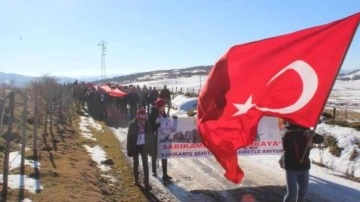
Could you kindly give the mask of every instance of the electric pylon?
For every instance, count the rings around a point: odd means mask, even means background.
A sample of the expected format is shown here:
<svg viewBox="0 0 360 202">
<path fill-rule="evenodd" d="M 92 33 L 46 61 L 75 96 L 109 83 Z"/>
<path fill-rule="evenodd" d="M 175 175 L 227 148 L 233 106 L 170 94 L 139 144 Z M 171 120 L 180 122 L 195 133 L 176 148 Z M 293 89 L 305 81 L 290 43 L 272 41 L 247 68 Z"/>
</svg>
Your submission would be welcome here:
<svg viewBox="0 0 360 202">
<path fill-rule="evenodd" d="M 99 42 L 98 45 L 99 46 L 101 47 L 101 79 L 106 79 L 106 67 L 105 63 L 106 49 L 106 43 L 107 45 L 106 41 L 103 40 Z"/>
</svg>

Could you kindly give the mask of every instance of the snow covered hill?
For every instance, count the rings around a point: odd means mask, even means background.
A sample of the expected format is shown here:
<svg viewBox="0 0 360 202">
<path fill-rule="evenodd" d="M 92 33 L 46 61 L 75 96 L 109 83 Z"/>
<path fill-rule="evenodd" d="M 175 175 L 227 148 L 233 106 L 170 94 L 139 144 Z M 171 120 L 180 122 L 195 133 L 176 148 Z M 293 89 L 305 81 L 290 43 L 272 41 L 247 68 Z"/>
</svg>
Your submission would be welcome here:
<svg viewBox="0 0 360 202">
<path fill-rule="evenodd" d="M 360 80 L 360 69 L 359 69 L 352 71 L 348 73 L 344 74 L 340 76 L 339 75 L 337 79 L 346 81 L 351 80 Z"/>
</svg>

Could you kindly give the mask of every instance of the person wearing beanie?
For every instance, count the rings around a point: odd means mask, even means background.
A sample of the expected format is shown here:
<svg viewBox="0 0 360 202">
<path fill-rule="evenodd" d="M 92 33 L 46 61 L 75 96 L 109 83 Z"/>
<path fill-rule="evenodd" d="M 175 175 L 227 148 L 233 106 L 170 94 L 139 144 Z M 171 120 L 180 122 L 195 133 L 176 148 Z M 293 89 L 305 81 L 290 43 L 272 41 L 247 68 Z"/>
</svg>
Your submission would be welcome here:
<svg viewBox="0 0 360 202">
<path fill-rule="evenodd" d="M 139 162 L 139 155 L 141 155 L 142 162 L 144 175 L 144 186 L 147 191 L 152 189 L 149 183 L 149 174 L 148 161 L 148 157 L 147 157 L 151 150 L 153 141 L 152 139 L 153 137 L 151 128 L 150 124 L 147 119 L 147 114 L 145 110 L 142 109 L 137 111 L 137 114 L 134 120 L 130 122 L 127 135 L 127 154 L 129 157 L 133 157 L 133 164 L 134 184 L 138 186 L 139 184 L 139 174 L 138 170 Z"/>
<path fill-rule="evenodd" d="M 159 98 L 155 101 L 155 103 L 156 109 L 153 110 L 149 116 L 150 120 L 150 121 L 156 128 L 157 135 L 156 136 L 156 147 L 154 147 L 153 146 L 154 150 L 152 158 L 152 167 L 153 175 L 155 176 L 157 175 L 156 171 L 157 147 L 159 140 L 162 140 L 169 141 L 169 139 L 170 133 L 176 131 L 177 127 L 177 117 L 173 115 L 173 121 L 169 118 L 165 111 L 166 101 L 166 100 Z M 173 178 L 167 174 L 167 159 L 161 159 L 163 176 L 162 175 L 163 182 L 167 182 Z"/>
</svg>

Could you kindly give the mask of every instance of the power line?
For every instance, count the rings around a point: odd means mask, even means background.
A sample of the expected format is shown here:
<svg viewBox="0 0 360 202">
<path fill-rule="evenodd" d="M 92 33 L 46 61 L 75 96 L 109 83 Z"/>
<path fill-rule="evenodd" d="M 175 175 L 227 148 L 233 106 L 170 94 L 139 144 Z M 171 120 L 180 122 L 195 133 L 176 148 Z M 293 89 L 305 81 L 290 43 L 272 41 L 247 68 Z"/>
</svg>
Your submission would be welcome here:
<svg viewBox="0 0 360 202">
<path fill-rule="evenodd" d="M 106 41 L 103 40 L 99 42 L 98 45 L 99 46 L 101 47 L 101 79 L 106 79 L 106 67 L 105 63 L 106 49 L 106 45 L 107 45 Z"/>
</svg>

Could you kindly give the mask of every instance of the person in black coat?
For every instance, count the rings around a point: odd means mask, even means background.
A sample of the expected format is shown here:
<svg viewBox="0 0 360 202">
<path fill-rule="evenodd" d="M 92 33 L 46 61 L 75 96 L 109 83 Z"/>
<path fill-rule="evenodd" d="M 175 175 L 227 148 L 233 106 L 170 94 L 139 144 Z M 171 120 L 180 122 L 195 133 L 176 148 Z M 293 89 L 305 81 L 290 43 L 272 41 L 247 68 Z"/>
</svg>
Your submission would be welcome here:
<svg viewBox="0 0 360 202">
<path fill-rule="evenodd" d="M 149 93 L 149 102 L 153 107 L 155 104 L 155 102 L 159 96 L 159 93 L 157 89 L 155 88 L 157 87 L 153 87 L 153 88 Z"/>
<path fill-rule="evenodd" d="M 163 88 L 160 92 L 159 98 L 164 99 L 166 102 L 168 108 L 167 110 L 167 114 L 169 117 L 169 114 L 171 106 L 171 93 L 169 89 L 168 89 L 166 85 L 165 84 Z"/>
<path fill-rule="evenodd" d="M 151 126 L 153 138 L 152 137 L 153 141 L 151 158 L 152 166 L 152 175 L 156 177 L 157 175 L 157 170 L 156 166 L 157 156 L 158 136 L 158 129 L 160 125 L 159 123 L 156 123 L 156 120 L 159 114 L 159 111 L 157 107 L 156 106 L 152 106 L 154 107 L 151 107 L 151 111 L 149 115 L 149 122 Z"/>
<path fill-rule="evenodd" d="M 310 149 L 313 143 L 320 144 L 323 140 L 322 136 L 318 134 L 312 135 L 315 133 L 308 128 L 300 126 L 290 122 L 287 122 L 283 129 L 283 135 L 282 139 L 284 152 L 283 160 L 283 164 L 286 171 L 287 193 L 284 198 L 284 202 L 293 201 L 301 202 L 306 201 L 306 195 L 308 187 L 309 181 L 309 171 L 311 162 L 309 158 Z"/>
<path fill-rule="evenodd" d="M 136 88 L 134 85 L 131 89 L 131 92 L 126 95 L 127 103 L 129 104 L 130 108 L 130 119 L 131 119 L 135 118 L 136 112 L 138 108 L 139 101 L 139 97 L 137 93 L 136 92 Z"/>
<path fill-rule="evenodd" d="M 138 170 L 139 160 L 139 155 L 141 155 L 142 162 L 144 175 L 144 180 L 145 190 L 151 190 L 151 186 L 149 184 L 149 176 L 148 159 L 148 155 L 151 151 L 152 148 L 153 138 L 152 132 L 150 124 L 147 119 L 147 114 L 145 110 L 138 110 L 135 120 L 130 122 L 128 130 L 127 139 L 127 154 L 129 157 L 133 157 L 133 163 L 134 161 L 133 169 L 134 179 L 135 179 L 134 183 L 139 186 L 139 174 Z"/>
</svg>

